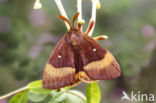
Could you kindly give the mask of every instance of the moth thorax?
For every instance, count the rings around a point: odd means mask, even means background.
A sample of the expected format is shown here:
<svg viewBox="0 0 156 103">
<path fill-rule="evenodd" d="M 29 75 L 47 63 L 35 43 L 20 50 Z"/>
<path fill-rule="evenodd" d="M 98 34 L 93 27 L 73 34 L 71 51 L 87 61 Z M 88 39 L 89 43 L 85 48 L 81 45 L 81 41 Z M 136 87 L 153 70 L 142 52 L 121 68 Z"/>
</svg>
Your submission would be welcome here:
<svg viewBox="0 0 156 103">
<path fill-rule="evenodd" d="M 78 41 L 75 39 L 72 40 L 72 45 L 74 46 L 78 45 Z"/>
<path fill-rule="evenodd" d="M 82 37 L 80 35 L 76 34 L 72 34 L 70 40 L 72 46 L 74 47 L 78 47 L 80 44 L 82 40 Z"/>
</svg>

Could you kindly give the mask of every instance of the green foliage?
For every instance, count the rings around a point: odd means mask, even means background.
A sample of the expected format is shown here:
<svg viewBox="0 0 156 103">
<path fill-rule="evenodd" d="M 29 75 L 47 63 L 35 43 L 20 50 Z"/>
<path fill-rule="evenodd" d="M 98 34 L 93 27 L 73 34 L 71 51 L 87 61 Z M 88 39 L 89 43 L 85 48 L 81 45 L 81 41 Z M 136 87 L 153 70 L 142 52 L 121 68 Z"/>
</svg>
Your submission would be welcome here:
<svg viewBox="0 0 156 103">
<path fill-rule="evenodd" d="M 87 95 L 87 103 L 100 103 L 101 95 L 99 87 L 97 82 L 92 82 L 94 83 L 88 83 L 87 86 L 86 97 Z"/>
<path fill-rule="evenodd" d="M 40 93 L 30 90 L 29 89 L 28 96 L 29 100 L 33 102 L 40 102 L 44 100 L 44 98 L 45 100 L 48 95 L 48 92 L 47 94 L 45 93 Z"/>
<path fill-rule="evenodd" d="M 21 92 L 12 97 L 10 101 L 8 102 L 11 103 L 27 103 L 28 99 L 28 91 L 23 91 L 25 92 Z"/>
<path fill-rule="evenodd" d="M 28 88 L 32 91 L 37 93 L 44 94 L 45 93 L 46 94 L 50 92 L 51 91 L 43 88 L 42 87 L 42 80 L 37 80 L 39 81 L 35 81 L 28 84 Z"/>
<path fill-rule="evenodd" d="M 51 103 L 86 103 L 86 100 L 84 95 L 80 92 L 76 90 L 67 90 L 63 89 L 60 91 L 52 91 L 51 93 L 52 99 L 48 102 Z"/>
<path fill-rule="evenodd" d="M 85 97 L 84 96 L 80 91 L 74 90 L 70 90 L 70 91 L 64 94 L 66 94 L 66 98 L 65 101 L 64 99 L 65 103 L 86 103 Z"/>
<path fill-rule="evenodd" d="M 51 91 L 50 96 L 51 94 L 52 98 L 50 101 L 51 102 L 62 102 L 66 97 L 66 95 L 64 95 L 65 91 L 63 88 L 62 90 L 58 91 L 57 90 Z"/>
<path fill-rule="evenodd" d="M 28 99 L 29 100 L 33 102 L 44 102 L 46 99 L 48 102 L 49 103 L 87 103 L 99 103 L 101 95 L 100 94 L 100 90 L 97 83 L 98 82 L 90 83 L 87 85 L 87 93 L 86 91 L 87 100 L 86 98 L 80 91 L 74 90 L 68 90 L 72 87 L 69 86 L 69 87 L 62 88 L 58 90 L 49 90 L 42 88 L 42 80 L 40 80 L 32 82 L 27 85 L 28 89 L 28 90 L 21 92 L 17 94 L 10 99 L 9 103 L 27 103 Z M 50 100 L 47 98 L 50 97 Z"/>
</svg>

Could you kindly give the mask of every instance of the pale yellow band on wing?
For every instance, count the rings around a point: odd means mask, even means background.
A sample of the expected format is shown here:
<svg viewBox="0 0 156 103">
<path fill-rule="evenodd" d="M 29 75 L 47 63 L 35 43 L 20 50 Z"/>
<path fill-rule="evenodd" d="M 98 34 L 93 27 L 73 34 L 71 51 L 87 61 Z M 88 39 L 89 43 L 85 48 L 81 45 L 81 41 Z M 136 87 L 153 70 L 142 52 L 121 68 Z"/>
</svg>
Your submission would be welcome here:
<svg viewBox="0 0 156 103">
<path fill-rule="evenodd" d="M 70 67 L 66 67 L 58 68 L 53 67 L 51 64 L 47 64 L 45 68 L 44 74 L 48 76 L 55 77 L 60 77 L 64 76 L 75 73 L 75 69 Z"/>
<path fill-rule="evenodd" d="M 114 59 L 113 55 L 109 52 L 107 50 L 107 52 L 102 60 L 92 62 L 85 66 L 84 65 L 84 70 L 95 69 L 101 69 L 105 67 L 107 67 L 111 64 Z"/>
</svg>

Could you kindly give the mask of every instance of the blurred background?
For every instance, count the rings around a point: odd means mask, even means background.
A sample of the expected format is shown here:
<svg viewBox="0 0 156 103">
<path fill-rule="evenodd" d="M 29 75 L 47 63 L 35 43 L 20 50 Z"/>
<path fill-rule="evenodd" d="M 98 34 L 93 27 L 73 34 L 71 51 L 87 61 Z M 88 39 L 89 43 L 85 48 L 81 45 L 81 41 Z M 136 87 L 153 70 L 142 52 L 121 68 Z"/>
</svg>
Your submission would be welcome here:
<svg viewBox="0 0 156 103">
<path fill-rule="evenodd" d="M 97 11 L 97 20 L 93 36 L 104 35 L 108 35 L 109 39 L 104 41 L 100 41 L 100 44 L 105 48 L 112 52 L 120 63 L 122 71 L 122 76 L 116 79 L 112 80 L 104 81 L 100 81 L 99 84 L 101 91 L 102 95 L 101 99 L 101 103 L 121 103 L 122 92 L 123 90 L 130 95 L 131 91 L 144 93 L 149 94 L 151 93 L 156 95 L 156 28 L 156 0 L 100 0 L 101 4 L 101 9 Z M 35 0 L 0 0 L 0 95 L 2 95 L 12 91 L 26 85 L 32 81 L 41 79 L 43 70 L 46 63 L 51 53 L 56 45 L 60 39 L 67 31 L 63 21 L 57 18 L 56 15 L 60 13 L 56 5 L 55 4 L 54 0 L 41 0 L 43 7 L 39 10 L 34 10 L 33 7 Z M 67 13 L 70 20 L 77 11 L 76 6 L 76 0 L 62 0 L 65 9 Z M 87 20 L 83 27 L 83 31 L 85 31 L 91 15 L 91 4 L 90 0 L 83 0 L 83 19 Z M 85 93 L 86 83 L 82 83 L 74 88 L 81 91 L 81 92 Z M 150 103 L 148 102 L 139 102 L 142 103 Z M 7 103 L 7 99 L 6 102 L 2 102 Z"/>
</svg>

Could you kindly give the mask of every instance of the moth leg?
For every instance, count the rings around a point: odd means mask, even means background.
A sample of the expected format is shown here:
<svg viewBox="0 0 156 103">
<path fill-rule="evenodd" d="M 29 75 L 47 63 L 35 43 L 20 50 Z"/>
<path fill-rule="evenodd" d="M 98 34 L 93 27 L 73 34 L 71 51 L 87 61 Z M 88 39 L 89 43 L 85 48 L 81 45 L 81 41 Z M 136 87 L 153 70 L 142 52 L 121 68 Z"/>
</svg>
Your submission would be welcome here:
<svg viewBox="0 0 156 103">
<path fill-rule="evenodd" d="M 92 38 L 95 40 L 107 40 L 108 38 L 108 36 L 104 35 L 100 36 L 99 36 Z"/>
<path fill-rule="evenodd" d="M 89 83 L 97 81 L 98 80 L 91 80 L 84 71 L 80 71 L 82 72 L 79 72 L 79 79 L 84 82 Z"/>
</svg>

